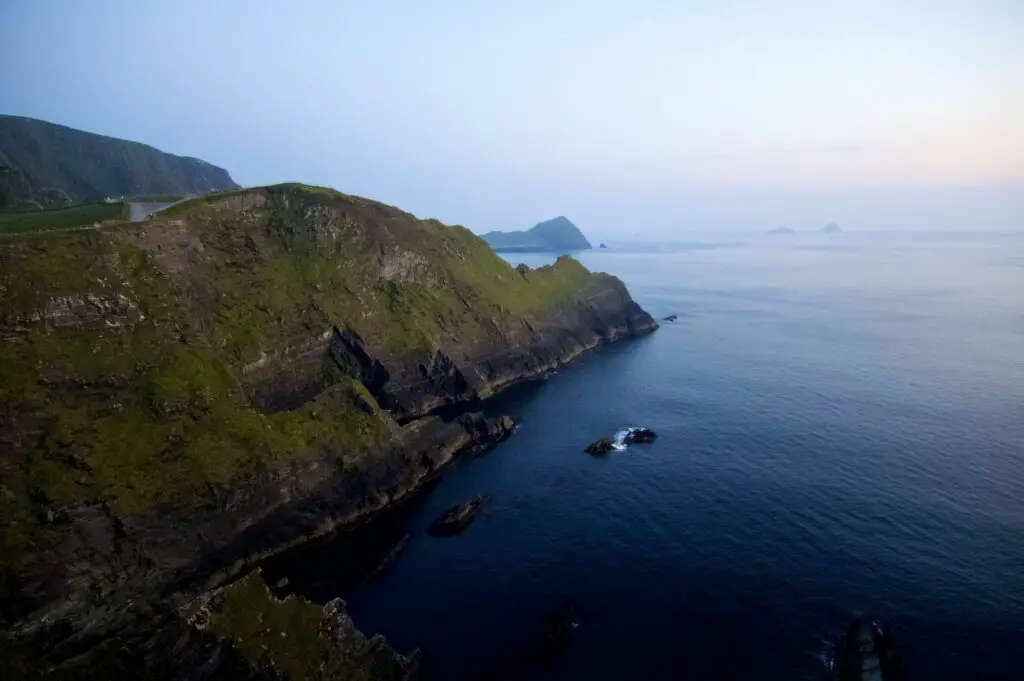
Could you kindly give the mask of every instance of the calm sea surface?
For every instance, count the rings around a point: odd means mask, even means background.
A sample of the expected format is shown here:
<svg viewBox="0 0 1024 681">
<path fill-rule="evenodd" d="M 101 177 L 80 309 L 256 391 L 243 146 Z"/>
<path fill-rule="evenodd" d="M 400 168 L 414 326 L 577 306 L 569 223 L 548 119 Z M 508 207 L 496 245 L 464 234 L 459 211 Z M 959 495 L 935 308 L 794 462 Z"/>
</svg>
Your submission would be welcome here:
<svg viewBox="0 0 1024 681">
<path fill-rule="evenodd" d="M 360 629 L 385 634 L 398 649 L 421 648 L 430 678 L 756 679 L 769 681 L 818 678 L 828 638 L 854 613 L 894 625 L 909 650 L 915 679 L 1024 679 L 1024 235 L 818 234 L 768 237 L 711 237 L 655 246 L 618 244 L 579 256 L 588 267 L 622 277 L 636 300 L 655 316 L 680 315 L 652 336 L 595 352 L 543 382 L 522 386 L 488 407 L 523 419 L 517 434 L 484 457 L 459 463 L 395 524 L 394 533 L 411 537 L 394 564 L 354 589 L 347 566 L 354 549 L 341 543 L 310 553 L 290 569 L 299 590 L 320 599 L 343 595 Z M 570 650 L 545 665 L 525 668 L 520 661 L 548 612 L 565 600 L 576 604 L 581 622 Z M 430 539 L 423 530 L 444 508 L 478 493 L 493 494 L 493 502 L 464 535 L 450 539 Z M 651 427 L 661 435 L 656 443 L 593 459 L 581 450 L 597 438 L 636 424 Z M 538 267 L 554 257 L 512 257 Z"/>
</svg>

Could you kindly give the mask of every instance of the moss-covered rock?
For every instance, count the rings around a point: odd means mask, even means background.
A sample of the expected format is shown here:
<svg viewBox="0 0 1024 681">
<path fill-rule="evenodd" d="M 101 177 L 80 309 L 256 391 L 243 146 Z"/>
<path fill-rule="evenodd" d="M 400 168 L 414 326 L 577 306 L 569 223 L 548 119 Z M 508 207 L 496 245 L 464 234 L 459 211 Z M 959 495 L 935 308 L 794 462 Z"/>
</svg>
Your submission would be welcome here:
<svg viewBox="0 0 1024 681">
<path fill-rule="evenodd" d="M 334 600 L 321 607 L 294 595 L 279 600 L 274 597 L 256 572 L 204 599 L 203 610 L 207 613 L 209 630 L 232 645 L 257 667 L 270 667 L 288 681 L 340 680 L 353 681 L 382 681 L 408 679 L 415 675 L 418 667 L 418 653 L 403 655 L 395 652 L 380 635 L 368 639 L 354 627 L 340 600 Z"/>
</svg>

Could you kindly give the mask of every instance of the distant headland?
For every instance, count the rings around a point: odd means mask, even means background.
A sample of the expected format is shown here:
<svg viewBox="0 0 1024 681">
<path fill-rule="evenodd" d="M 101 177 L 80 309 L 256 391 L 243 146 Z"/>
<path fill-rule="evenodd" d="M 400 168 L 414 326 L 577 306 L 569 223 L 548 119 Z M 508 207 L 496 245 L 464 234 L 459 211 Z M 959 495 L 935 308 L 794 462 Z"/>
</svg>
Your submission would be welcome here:
<svg viewBox="0 0 1024 681">
<path fill-rule="evenodd" d="M 508 232 L 494 231 L 482 235 L 483 239 L 496 251 L 515 252 L 567 252 L 592 249 L 592 245 L 575 225 L 563 215 L 537 224 L 529 230 Z"/>
</svg>

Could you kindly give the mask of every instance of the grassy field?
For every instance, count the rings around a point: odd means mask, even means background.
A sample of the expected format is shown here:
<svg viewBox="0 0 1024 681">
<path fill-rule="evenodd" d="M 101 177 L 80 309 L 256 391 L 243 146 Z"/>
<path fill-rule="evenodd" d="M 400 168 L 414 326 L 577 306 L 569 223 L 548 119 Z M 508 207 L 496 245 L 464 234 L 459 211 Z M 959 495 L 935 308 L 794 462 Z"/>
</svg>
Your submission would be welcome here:
<svg viewBox="0 0 1024 681">
<path fill-rule="evenodd" d="M 121 203 L 93 203 L 65 208 L 34 211 L 0 213 L 0 236 L 4 235 L 66 230 L 88 226 L 98 222 L 121 220 L 125 214 L 125 206 Z"/>
</svg>

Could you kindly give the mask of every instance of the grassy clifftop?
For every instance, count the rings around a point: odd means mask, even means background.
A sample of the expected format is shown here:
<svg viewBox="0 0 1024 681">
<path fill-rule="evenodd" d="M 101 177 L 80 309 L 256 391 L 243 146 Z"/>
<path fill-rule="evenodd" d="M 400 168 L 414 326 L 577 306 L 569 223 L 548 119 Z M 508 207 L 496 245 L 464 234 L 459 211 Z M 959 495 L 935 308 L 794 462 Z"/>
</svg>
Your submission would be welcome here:
<svg viewBox="0 0 1024 681">
<path fill-rule="evenodd" d="M 120 518 L 150 513 L 163 505 L 186 506 L 241 476 L 306 457 L 333 458 L 340 467 L 357 466 L 393 434 L 394 423 L 363 385 L 320 356 L 334 328 L 351 329 L 379 354 L 426 362 L 442 347 L 449 351 L 543 321 L 561 307 L 586 298 L 617 280 L 589 272 L 570 257 L 540 269 L 512 268 L 468 229 L 415 218 L 392 207 L 325 189 L 284 185 L 236 192 L 182 204 L 149 222 L 94 231 L 15 238 L 0 242 L 0 442 L 0 602 L 17 595 L 19 568 L 60 539 L 62 513 L 80 502 L 100 503 Z M 313 356 L 314 390 L 294 403 L 271 409 L 253 403 L 252 378 L 305 354 Z"/>
</svg>

